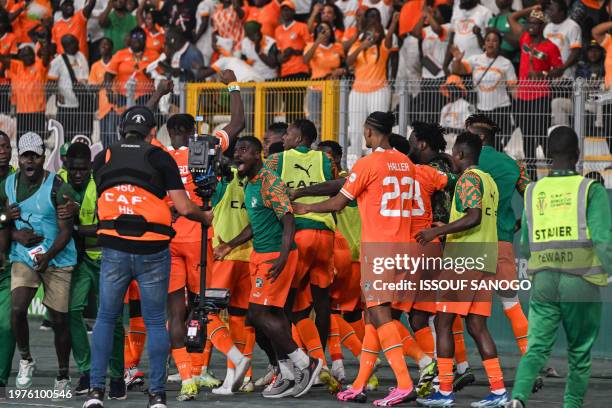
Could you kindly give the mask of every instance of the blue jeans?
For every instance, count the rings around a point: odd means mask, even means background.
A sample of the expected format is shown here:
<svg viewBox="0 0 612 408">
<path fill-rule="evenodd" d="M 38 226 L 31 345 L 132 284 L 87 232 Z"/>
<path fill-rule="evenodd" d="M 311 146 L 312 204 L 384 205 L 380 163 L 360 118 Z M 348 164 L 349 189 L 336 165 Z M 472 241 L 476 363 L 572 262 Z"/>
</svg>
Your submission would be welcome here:
<svg viewBox="0 0 612 408">
<path fill-rule="evenodd" d="M 104 148 L 107 148 L 118 140 L 117 128 L 117 124 L 119 120 L 119 115 L 114 111 L 112 110 L 100 120 L 100 139 L 102 143 Z"/>
<path fill-rule="evenodd" d="M 149 391 L 155 393 L 165 391 L 166 366 L 170 344 L 166 324 L 166 305 L 170 268 L 170 255 L 168 249 L 149 255 L 132 254 L 103 247 L 100 275 L 99 309 L 92 337 L 91 388 L 104 389 L 107 368 L 112 348 L 113 331 L 118 317 L 123 307 L 123 300 L 130 281 L 137 280 L 141 297 L 141 308 L 147 332 L 147 350 L 149 358 Z"/>
</svg>

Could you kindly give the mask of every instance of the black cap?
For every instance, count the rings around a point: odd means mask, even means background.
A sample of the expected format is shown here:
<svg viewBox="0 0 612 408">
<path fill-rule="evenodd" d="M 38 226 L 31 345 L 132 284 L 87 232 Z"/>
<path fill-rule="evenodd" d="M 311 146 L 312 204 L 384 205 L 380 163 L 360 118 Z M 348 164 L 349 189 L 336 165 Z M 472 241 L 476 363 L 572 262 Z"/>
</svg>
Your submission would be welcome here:
<svg viewBox="0 0 612 408">
<path fill-rule="evenodd" d="M 147 106 L 134 106 L 126 111 L 123 124 L 122 129 L 124 135 L 130 132 L 135 132 L 143 136 L 147 136 L 152 129 L 156 127 L 156 121 L 153 113 Z"/>
</svg>

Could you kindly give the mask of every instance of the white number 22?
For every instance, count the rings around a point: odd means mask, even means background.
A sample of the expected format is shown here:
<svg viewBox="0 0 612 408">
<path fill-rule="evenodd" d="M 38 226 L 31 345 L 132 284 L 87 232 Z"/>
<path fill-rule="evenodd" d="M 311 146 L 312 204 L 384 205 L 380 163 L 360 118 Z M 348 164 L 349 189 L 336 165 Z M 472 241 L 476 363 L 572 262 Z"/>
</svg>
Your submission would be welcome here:
<svg viewBox="0 0 612 408">
<path fill-rule="evenodd" d="M 420 183 L 410 177 L 406 176 L 402 177 L 401 180 L 393 176 L 388 176 L 383 179 L 383 186 L 393 185 L 393 191 L 384 193 L 381 198 L 381 202 L 380 215 L 388 217 L 403 217 L 420 216 L 424 214 L 424 205 L 420 190 Z M 392 209 L 388 208 L 390 200 L 395 200 L 400 196 L 400 209 Z M 405 209 L 407 200 L 414 200 L 412 210 Z"/>
</svg>

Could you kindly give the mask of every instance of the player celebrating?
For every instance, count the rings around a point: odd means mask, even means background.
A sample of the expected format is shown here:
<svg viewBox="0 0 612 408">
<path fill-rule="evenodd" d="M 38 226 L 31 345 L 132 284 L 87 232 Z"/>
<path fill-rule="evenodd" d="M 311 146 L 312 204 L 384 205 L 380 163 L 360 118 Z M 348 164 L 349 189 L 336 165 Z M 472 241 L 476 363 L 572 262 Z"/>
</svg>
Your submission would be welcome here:
<svg viewBox="0 0 612 408">
<path fill-rule="evenodd" d="M 185 309 L 185 289 L 194 294 L 199 293 L 200 267 L 201 226 L 197 223 L 189 220 L 184 217 L 178 217 L 173 225 L 177 233 L 170 246 L 171 256 L 171 277 L 169 285 L 169 318 L 172 348 L 172 355 L 176 363 L 182 382 L 182 387 L 177 399 L 181 401 L 194 399 L 198 392 L 198 385 L 191 375 L 199 376 L 192 364 L 192 359 L 184 346 L 185 327 L 184 323 Z M 188 157 L 188 141 L 195 131 L 195 122 L 192 116 L 187 114 L 178 114 L 169 118 L 167 126 L 173 145 L 167 150 L 177 163 L 190 199 L 201 205 L 201 201 L 195 194 L 195 186 L 189 170 Z M 236 379 L 232 378 L 230 388 L 234 388 L 242 384 L 244 374 L 248 368 L 250 360 L 243 355 L 234 344 L 224 323 L 220 321 L 216 315 L 211 315 L 211 321 L 208 325 L 208 335 L 215 346 L 227 356 L 238 367 Z M 231 122 L 225 132 L 233 130 Z"/>
<path fill-rule="evenodd" d="M 291 395 L 298 398 L 308 392 L 321 370 L 324 361 L 307 356 L 291 338 L 291 329 L 284 308 L 295 275 L 298 255 L 294 241 L 295 223 L 285 186 L 279 177 L 263 166 L 261 157 L 262 149 L 261 141 L 253 137 L 247 136 L 239 139 L 235 147 L 234 160 L 238 170 L 238 176 L 249 178 L 245 190 L 245 204 L 253 235 L 253 250 L 250 261 L 251 273 L 251 289 L 248 314 L 249 321 L 262 330 L 271 342 L 279 359 L 280 372 L 272 386 L 265 389 L 262 396 L 269 398 L 279 398 Z"/>
<path fill-rule="evenodd" d="M 362 261 L 368 255 L 363 252 L 366 243 L 384 243 L 388 246 L 409 237 L 411 221 L 410 217 L 412 201 L 402 199 L 410 194 L 415 175 L 415 167 L 408 157 L 392 148 L 389 142 L 393 120 L 392 113 L 374 112 L 365 120 L 364 135 L 367 147 L 373 149 L 372 154 L 357 161 L 353 167 L 344 187 L 336 196 L 322 202 L 309 204 L 295 203 L 295 212 L 301 214 L 340 211 L 348 205 L 351 200 L 357 200 L 362 222 Z M 367 317 L 370 324 L 366 325 L 365 345 L 372 344 L 374 349 L 382 348 L 394 372 L 398 383 L 386 398 L 374 401 L 375 406 L 390 406 L 416 399 L 416 394 L 404 359 L 400 335 L 392 318 L 390 305 L 393 300 L 393 294 L 363 290 L 366 297 Z M 354 395 L 363 394 L 367 378 L 358 378 L 349 389 L 338 395 L 339 399 L 350 399 Z M 362 282 L 366 282 L 369 277 L 362 274 Z M 369 266 L 364 267 L 362 263 L 362 272 L 367 270 Z M 364 356 L 363 352 L 360 364 L 364 364 Z"/>
<path fill-rule="evenodd" d="M 321 380 L 326 383 L 332 392 L 339 388 L 339 384 L 332 377 L 327 366 L 324 351 L 330 327 L 330 286 L 333 279 L 333 271 L 330 267 L 330 260 L 333 255 L 333 249 L 335 222 L 332 214 L 306 214 L 296 218 L 296 235 L 295 240 L 299 255 L 296 299 L 293 305 L 292 321 L 311 356 L 324 360 L 324 368 L 321 374 Z M 309 149 L 317 138 L 317 131 L 315 126 L 310 120 L 298 119 L 290 126 L 283 138 L 285 151 L 269 157 L 265 163 L 266 167 L 276 173 L 289 188 L 299 188 L 333 179 L 332 166 L 328 157 L 319 151 Z M 322 197 L 309 197 L 300 199 L 301 202 L 317 202 L 325 199 Z M 316 315 L 316 326 L 310 318 L 311 304 L 313 304 Z"/>
<path fill-rule="evenodd" d="M 462 174 L 456 185 L 449 224 L 421 231 L 416 236 L 417 241 L 424 245 L 438 237 L 447 235 L 444 257 L 456 257 L 459 251 L 465 257 L 465 252 L 476 251 L 487 254 L 483 262 L 483 270 L 466 271 L 463 276 L 474 281 L 487 281 L 490 275 L 495 273 L 497 265 L 497 240 L 496 215 L 498 203 L 498 195 L 497 186 L 490 175 L 477 168 L 482 143 L 477 135 L 465 131 L 457 137 L 453 150 L 453 159 Z M 457 316 L 466 316 L 469 331 L 478 346 L 491 387 L 491 394 L 483 400 L 470 404 L 473 408 L 496 407 L 502 406 L 508 401 L 495 345 L 486 325 L 486 321 L 491 312 L 491 291 L 485 290 L 461 292 L 461 301 L 458 301 L 456 292 L 447 291 L 439 293 L 440 299 L 437 306 L 436 326 L 438 365 L 440 388 L 432 397 L 417 400 L 421 405 L 431 407 L 445 407 L 454 405 L 453 382 L 453 362 L 454 346 L 452 332 L 452 325 Z M 456 278 L 455 271 L 451 271 L 452 276 Z"/>
</svg>

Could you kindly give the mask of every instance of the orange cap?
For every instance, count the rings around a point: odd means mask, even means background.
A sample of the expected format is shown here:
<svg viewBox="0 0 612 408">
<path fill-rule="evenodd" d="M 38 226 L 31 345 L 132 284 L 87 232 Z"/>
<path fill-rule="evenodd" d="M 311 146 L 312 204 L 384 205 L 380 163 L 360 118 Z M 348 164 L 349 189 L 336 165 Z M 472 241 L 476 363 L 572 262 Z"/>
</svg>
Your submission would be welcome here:
<svg viewBox="0 0 612 408">
<path fill-rule="evenodd" d="M 288 7 L 295 11 L 296 9 L 296 7 L 292 0 L 284 0 L 281 4 L 280 6 L 281 8 L 285 6 L 286 7 Z"/>
<path fill-rule="evenodd" d="M 465 95 L 467 95 L 467 91 L 465 86 L 460 76 L 456 75 L 450 75 L 447 79 L 444 84 L 440 86 L 440 90 L 443 95 L 447 97 L 449 96 L 448 87 L 448 85 L 454 85 L 458 88 L 462 90 Z"/>
</svg>

